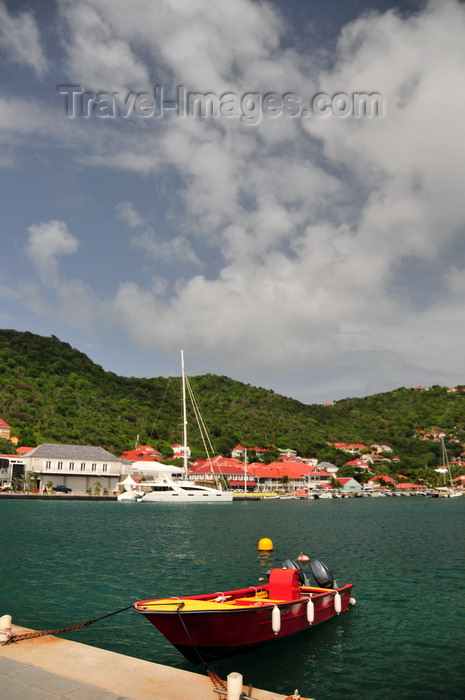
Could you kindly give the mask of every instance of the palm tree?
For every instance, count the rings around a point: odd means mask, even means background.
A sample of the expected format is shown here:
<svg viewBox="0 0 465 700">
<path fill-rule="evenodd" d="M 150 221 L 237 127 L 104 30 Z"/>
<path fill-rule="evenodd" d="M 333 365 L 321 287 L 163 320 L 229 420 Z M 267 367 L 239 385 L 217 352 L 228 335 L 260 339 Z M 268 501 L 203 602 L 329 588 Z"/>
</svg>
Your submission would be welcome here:
<svg viewBox="0 0 465 700">
<path fill-rule="evenodd" d="M 27 478 L 28 481 L 32 489 L 36 489 L 38 481 L 41 475 L 39 472 L 35 472 L 34 471 L 30 472 Z"/>
<path fill-rule="evenodd" d="M 100 481 L 96 481 L 94 485 L 94 493 L 97 495 L 99 495 L 102 489 L 102 484 Z"/>
</svg>

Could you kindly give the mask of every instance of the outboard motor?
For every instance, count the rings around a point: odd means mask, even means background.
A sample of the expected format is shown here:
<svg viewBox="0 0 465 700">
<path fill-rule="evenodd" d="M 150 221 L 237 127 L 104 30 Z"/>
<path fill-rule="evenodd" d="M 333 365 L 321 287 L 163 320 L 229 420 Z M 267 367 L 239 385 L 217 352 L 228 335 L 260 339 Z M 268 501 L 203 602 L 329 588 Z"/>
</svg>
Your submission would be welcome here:
<svg viewBox="0 0 465 700">
<path fill-rule="evenodd" d="M 322 562 L 318 560 L 314 560 L 310 563 L 313 576 L 315 580 L 319 587 L 324 588 L 330 589 L 335 588 L 335 583 L 333 575 L 330 569 Z"/>
<path fill-rule="evenodd" d="M 298 576 L 299 582 L 301 586 L 309 586 L 310 582 L 305 573 L 299 565 L 294 561 L 288 558 L 284 560 L 282 564 L 282 568 L 289 569 L 298 569 Z"/>
</svg>

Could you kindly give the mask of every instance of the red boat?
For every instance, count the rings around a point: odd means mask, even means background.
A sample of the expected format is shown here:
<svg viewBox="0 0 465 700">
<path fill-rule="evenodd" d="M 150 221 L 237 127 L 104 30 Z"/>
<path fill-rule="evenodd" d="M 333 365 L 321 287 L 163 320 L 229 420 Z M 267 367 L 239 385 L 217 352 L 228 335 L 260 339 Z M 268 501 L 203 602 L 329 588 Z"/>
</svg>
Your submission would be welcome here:
<svg viewBox="0 0 465 700">
<path fill-rule="evenodd" d="M 293 560 L 286 560 L 283 564 L 286 568 L 270 569 L 267 583 L 242 589 L 215 593 L 140 601 L 133 604 L 133 608 L 144 616 L 192 663 L 201 663 L 245 652 L 315 626 L 346 611 L 355 601 L 351 596 L 353 584 L 337 587 L 329 568 L 317 559 L 310 564 L 318 587 L 311 586 L 302 569 Z"/>
</svg>

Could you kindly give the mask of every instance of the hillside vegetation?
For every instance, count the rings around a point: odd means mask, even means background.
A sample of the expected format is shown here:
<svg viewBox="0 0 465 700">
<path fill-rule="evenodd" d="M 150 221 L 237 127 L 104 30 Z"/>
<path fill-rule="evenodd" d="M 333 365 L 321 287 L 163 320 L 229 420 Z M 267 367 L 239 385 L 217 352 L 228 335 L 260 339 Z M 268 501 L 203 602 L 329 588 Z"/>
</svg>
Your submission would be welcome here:
<svg viewBox="0 0 465 700">
<path fill-rule="evenodd" d="M 23 445 L 34 446 L 42 442 L 56 442 L 99 445 L 116 454 L 133 447 L 138 434 L 141 444 L 148 444 L 168 453 L 170 444 L 181 441 L 181 391 L 179 378 L 128 378 L 106 371 L 83 354 L 55 337 L 43 337 L 27 332 L 0 329 L 0 415 L 10 426 Z M 338 442 L 390 445 L 401 461 L 401 472 L 408 474 L 439 465 L 439 447 L 437 443 L 420 441 L 415 435 L 417 430 L 437 429 L 458 437 L 461 443 L 451 443 L 450 456 L 460 454 L 465 443 L 465 391 L 448 392 L 446 388 L 436 386 L 427 391 L 400 389 L 363 398 L 347 398 L 331 406 L 309 405 L 225 377 L 208 374 L 189 378 L 216 452 L 227 455 L 235 445 L 296 449 L 301 456 L 313 457 L 342 466 L 349 458 L 331 446 Z M 204 455 L 203 446 L 190 417 L 189 442 L 194 457 Z"/>
</svg>

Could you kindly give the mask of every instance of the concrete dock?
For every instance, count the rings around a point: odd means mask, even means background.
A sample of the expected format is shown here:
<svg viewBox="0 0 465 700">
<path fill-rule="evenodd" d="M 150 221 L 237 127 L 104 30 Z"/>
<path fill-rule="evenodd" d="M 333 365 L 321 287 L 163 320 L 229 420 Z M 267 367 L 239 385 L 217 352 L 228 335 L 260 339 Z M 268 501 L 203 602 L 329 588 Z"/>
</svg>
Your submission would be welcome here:
<svg viewBox="0 0 465 700">
<path fill-rule="evenodd" d="M 213 683 L 208 676 L 177 669 L 111 652 L 54 636 L 48 635 L 0 646 L 0 700 L 56 700 L 60 698 L 70 700 L 225 700 L 226 695 L 215 692 Z M 284 700 L 285 696 L 268 691 L 245 687 L 243 692 L 256 700 Z M 13 625 L 12 630 L 15 635 L 33 631 Z"/>
</svg>

